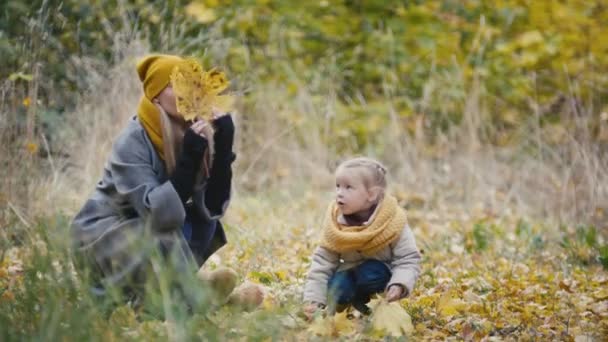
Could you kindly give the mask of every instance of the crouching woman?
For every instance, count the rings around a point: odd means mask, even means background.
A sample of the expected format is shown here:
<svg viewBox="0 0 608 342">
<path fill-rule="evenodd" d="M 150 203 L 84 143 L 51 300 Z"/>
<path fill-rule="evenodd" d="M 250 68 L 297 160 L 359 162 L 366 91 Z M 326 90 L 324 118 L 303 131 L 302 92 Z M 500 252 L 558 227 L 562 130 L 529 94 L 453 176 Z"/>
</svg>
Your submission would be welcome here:
<svg viewBox="0 0 608 342">
<path fill-rule="evenodd" d="M 235 128 L 231 115 L 214 111 L 213 120 L 189 122 L 178 112 L 170 76 L 174 69 L 186 62 L 182 57 L 166 55 L 150 55 L 139 61 L 137 69 L 144 93 L 139 103 L 137 115 L 131 118 L 115 141 L 104 168 L 102 177 L 92 194 L 73 221 L 72 230 L 77 268 L 88 270 L 92 284 L 91 291 L 98 296 L 105 296 L 110 288 L 119 289 L 122 294 L 140 296 L 144 294 L 144 284 L 158 275 L 166 267 L 176 272 L 170 281 L 173 286 L 185 288 L 179 281 L 193 275 L 206 259 L 226 243 L 226 237 L 219 219 L 224 215 L 230 199 L 232 172 L 231 165 L 235 158 L 233 147 Z M 224 288 L 220 291 L 229 294 L 236 281 L 236 273 L 229 269 L 222 269 L 210 274 L 201 276 L 218 287 L 230 287 L 229 292 Z M 159 255 L 162 262 L 155 262 L 154 255 Z M 256 300 L 261 301 L 261 293 Z"/>
</svg>

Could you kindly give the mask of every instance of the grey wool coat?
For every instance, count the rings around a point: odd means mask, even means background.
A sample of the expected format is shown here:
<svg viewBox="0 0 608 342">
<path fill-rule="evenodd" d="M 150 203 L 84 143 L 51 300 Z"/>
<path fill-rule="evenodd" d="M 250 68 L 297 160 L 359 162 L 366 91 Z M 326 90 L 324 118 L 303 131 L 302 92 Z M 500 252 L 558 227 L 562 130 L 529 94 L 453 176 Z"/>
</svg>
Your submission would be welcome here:
<svg viewBox="0 0 608 342">
<path fill-rule="evenodd" d="M 158 155 L 137 117 L 133 117 L 114 142 L 111 153 L 104 168 L 102 179 L 98 182 L 94 191 L 72 222 L 72 234 L 75 252 L 75 259 L 91 268 L 95 280 L 101 289 L 108 285 L 121 285 L 135 281 L 145 276 L 145 270 L 152 254 L 159 251 L 170 251 L 173 259 L 184 268 L 194 269 L 227 241 L 219 220 L 225 211 L 228 201 L 223 204 L 221 213 L 211 214 L 204 203 L 206 185 L 204 181 L 196 186 L 191 201 L 186 206 L 182 203 L 179 196 L 168 178 L 163 162 Z M 214 228 L 211 243 L 202 250 L 192 249 L 184 238 L 182 229 L 187 215 L 193 230 Z"/>
<path fill-rule="evenodd" d="M 365 256 L 357 251 L 339 253 L 318 245 L 313 254 L 311 264 L 304 288 L 303 298 L 305 302 L 313 302 L 326 304 L 328 292 L 328 283 L 331 277 L 337 272 L 345 271 L 355 267 L 367 260 L 372 259 L 380 261 L 387 265 L 391 271 L 391 278 L 385 288 L 395 284 L 403 286 L 405 290 L 401 297 L 407 296 L 413 289 L 420 272 L 420 265 L 421 256 L 415 242 L 414 234 L 407 224 L 403 229 L 398 239 L 371 256 Z M 346 223 L 340 216 L 339 221 Z"/>
</svg>

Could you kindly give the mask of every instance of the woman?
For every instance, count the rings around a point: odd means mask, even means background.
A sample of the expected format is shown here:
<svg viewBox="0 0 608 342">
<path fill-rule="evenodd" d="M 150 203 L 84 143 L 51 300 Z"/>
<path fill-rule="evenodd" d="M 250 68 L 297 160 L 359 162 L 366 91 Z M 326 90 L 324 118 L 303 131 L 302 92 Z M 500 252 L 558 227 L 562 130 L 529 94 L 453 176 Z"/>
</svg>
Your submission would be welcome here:
<svg viewBox="0 0 608 342">
<path fill-rule="evenodd" d="M 235 128 L 230 114 L 215 112 L 212 122 L 201 120 L 191 123 L 186 122 L 177 109 L 176 100 L 170 81 L 171 71 L 185 61 L 180 56 L 152 55 L 144 58 L 136 65 L 144 92 L 139 104 L 137 116 L 132 118 L 114 143 L 101 180 L 73 222 L 72 229 L 77 259 L 80 266 L 89 266 L 95 295 L 105 295 L 110 286 L 131 293 L 140 289 L 143 284 L 159 271 L 152 261 L 155 254 L 162 255 L 163 265 L 191 275 L 212 254 L 227 242 L 220 220 L 229 204 L 232 174 L 231 165 L 236 156 L 232 151 Z M 235 285 L 236 273 L 225 269 L 202 276 L 217 286 L 213 279 L 221 279 L 231 287 L 229 293 Z"/>
</svg>

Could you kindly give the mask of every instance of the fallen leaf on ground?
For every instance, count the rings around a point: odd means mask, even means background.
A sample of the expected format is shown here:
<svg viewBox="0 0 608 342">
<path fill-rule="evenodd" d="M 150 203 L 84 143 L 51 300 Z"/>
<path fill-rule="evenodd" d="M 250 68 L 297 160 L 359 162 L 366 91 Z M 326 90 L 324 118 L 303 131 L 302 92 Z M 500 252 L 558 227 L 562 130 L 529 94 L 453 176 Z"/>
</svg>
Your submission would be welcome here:
<svg viewBox="0 0 608 342">
<path fill-rule="evenodd" d="M 398 337 L 412 333 L 414 329 L 412 324 L 410 315 L 400 306 L 398 302 L 393 302 L 389 303 L 385 299 L 379 298 L 371 301 L 369 306 L 373 308 L 371 319 L 372 326 L 375 331 L 385 333 L 391 336 Z"/>
</svg>

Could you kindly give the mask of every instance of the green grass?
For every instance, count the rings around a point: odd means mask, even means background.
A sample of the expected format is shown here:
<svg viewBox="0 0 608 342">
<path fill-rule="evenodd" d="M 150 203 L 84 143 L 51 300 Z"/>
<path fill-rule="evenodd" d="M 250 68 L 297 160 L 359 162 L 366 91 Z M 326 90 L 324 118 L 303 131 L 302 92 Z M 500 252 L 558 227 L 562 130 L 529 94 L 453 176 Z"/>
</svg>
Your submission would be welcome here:
<svg viewBox="0 0 608 342">
<path fill-rule="evenodd" d="M 32 227 L 23 227 L 18 220 L 9 229 L 21 234 L 4 234 L 3 246 L 12 248 L 5 252 L 0 275 L 0 337 L 4 340 L 156 340 L 177 339 L 234 340 L 243 339 L 256 341 L 315 338 L 307 330 L 308 325 L 299 315 L 301 290 L 310 255 L 319 233 L 319 219 L 324 207 L 323 202 L 310 202 L 307 193 L 288 193 L 242 194 L 235 198 L 226 219 L 229 244 L 210 260 L 208 267 L 232 266 L 243 280 L 258 282 L 266 287 L 267 297 L 262 307 L 252 312 L 246 312 L 227 306 L 211 310 L 203 305 L 190 314 L 176 297 L 162 287 L 149 290 L 150 306 L 135 310 L 127 305 L 116 305 L 91 298 L 82 279 L 71 271 L 68 230 L 69 216 L 38 218 Z M 467 220 L 429 224 L 433 211 L 411 210 L 410 215 L 419 217 L 420 224 L 414 227 L 419 247 L 424 250 L 423 271 L 413 296 L 402 301 L 415 326 L 414 338 L 459 336 L 469 324 L 475 336 L 553 339 L 565 336 L 586 336 L 598 338 L 607 328 L 601 312 L 597 315 L 608 277 L 603 261 L 605 250 L 590 226 L 561 231 L 549 229 L 518 218 L 498 219 L 483 217 Z M 363 340 L 372 336 L 365 318 L 357 318 L 357 328 L 344 334 L 341 338 Z M 446 305 L 454 305 L 458 313 L 446 315 Z M 441 299 L 445 294 L 457 300 L 447 304 Z M 175 279 L 170 273 L 164 273 L 161 280 Z M 585 260 L 575 259 L 583 251 L 588 254 Z M 472 249 L 464 248 L 470 242 Z"/>
</svg>

